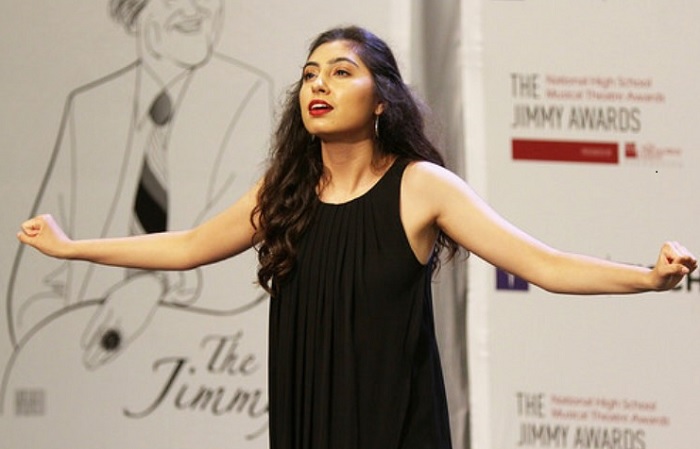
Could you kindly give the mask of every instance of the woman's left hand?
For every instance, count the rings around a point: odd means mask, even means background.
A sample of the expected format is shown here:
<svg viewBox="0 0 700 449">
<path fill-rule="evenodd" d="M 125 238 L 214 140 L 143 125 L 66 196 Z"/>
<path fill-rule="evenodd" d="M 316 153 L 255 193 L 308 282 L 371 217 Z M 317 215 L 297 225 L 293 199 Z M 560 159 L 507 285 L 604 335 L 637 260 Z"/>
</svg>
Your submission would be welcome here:
<svg viewBox="0 0 700 449">
<path fill-rule="evenodd" d="M 653 281 L 652 287 L 654 290 L 661 291 L 672 289 L 687 275 L 697 269 L 698 265 L 697 258 L 684 247 L 677 242 L 666 242 L 662 248 L 655 266 L 652 271 Z"/>
</svg>

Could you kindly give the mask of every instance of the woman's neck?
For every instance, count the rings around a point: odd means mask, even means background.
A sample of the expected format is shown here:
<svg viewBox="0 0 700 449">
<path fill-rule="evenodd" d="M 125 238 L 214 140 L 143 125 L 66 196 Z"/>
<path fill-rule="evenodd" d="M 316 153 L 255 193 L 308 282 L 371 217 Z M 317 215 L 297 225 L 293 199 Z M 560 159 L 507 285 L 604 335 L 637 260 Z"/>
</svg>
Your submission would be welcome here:
<svg viewBox="0 0 700 449">
<path fill-rule="evenodd" d="M 333 203 L 341 203 L 355 198 L 362 195 L 372 187 L 391 165 L 394 159 L 391 155 L 379 155 L 372 141 L 364 141 L 356 144 L 322 142 L 322 155 L 324 167 L 324 175 L 319 186 L 319 196 L 322 201 Z"/>
</svg>

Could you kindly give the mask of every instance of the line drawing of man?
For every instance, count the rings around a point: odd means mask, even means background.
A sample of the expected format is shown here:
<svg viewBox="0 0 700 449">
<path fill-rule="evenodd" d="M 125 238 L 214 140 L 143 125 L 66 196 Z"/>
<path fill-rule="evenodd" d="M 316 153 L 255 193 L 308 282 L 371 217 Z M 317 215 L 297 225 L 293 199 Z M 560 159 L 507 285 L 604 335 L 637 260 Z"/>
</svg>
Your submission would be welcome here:
<svg viewBox="0 0 700 449">
<path fill-rule="evenodd" d="M 190 228 L 228 206 L 254 183 L 266 154 L 273 106 L 271 77 L 259 69 L 214 51 L 223 26 L 224 0 L 109 0 L 110 15 L 136 39 L 137 60 L 125 67 L 69 93 L 52 157 L 30 215 L 45 211 L 53 213 L 73 239 L 133 234 L 134 207 L 149 142 L 156 129 L 162 126 L 160 140 L 166 159 L 160 161 L 167 175 L 167 229 Z M 265 297 L 254 284 L 255 254 L 247 254 L 224 263 L 185 273 L 127 273 L 119 269 L 45 259 L 20 248 L 16 254 L 8 287 L 7 308 L 11 341 L 15 351 L 21 350 L 22 342 L 47 322 L 70 307 L 91 302 L 100 305 L 83 332 L 84 365 L 92 370 L 117 357 L 145 328 L 159 306 L 186 307 L 194 312 L 218 315 L 237 314 L 260 303 Z M 156 124 L 149 117 L 154 100 L 165 90 L 168 94 L 165 125 Z"/>
</svg>

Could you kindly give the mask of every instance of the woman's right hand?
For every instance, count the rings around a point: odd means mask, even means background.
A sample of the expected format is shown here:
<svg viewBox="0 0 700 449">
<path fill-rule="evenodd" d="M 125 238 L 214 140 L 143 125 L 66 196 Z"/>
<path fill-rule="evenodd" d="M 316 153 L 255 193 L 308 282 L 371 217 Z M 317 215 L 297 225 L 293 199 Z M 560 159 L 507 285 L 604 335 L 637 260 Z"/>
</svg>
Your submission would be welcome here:
<svg viewBox="0 0 700 449">
<path fill-rule="evenodd" d="M 68 258 L 71 241 L 56 222 L 52 216 L 47 214 L 37 216 L 22 223 L 21 230 L 17 235 L 18 241 L 33 247 L 47 255 L 58 258 Z"/>
</svg>

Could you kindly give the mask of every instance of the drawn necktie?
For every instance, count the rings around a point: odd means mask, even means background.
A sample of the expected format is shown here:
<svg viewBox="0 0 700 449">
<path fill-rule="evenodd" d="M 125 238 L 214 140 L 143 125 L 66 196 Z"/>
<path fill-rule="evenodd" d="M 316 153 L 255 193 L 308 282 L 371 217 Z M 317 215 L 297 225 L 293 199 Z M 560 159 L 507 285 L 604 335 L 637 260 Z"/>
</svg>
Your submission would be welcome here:
<svg viewBox="0 0 700 449">
<path fill-rule="evenodd" d="M 132 223 L 132 234 L 139 234 L 161 232 L 167 230 L 168 211 L 167 170 L 166 147 L 166 126 L 172 117 L 172 104 L 167 91 L 163 90 L 153 102 L 149 111 L 149 116 L 154 125 L 146 147 L 145 154 L 134 206 L 134 219 Z"/>
</svg>

